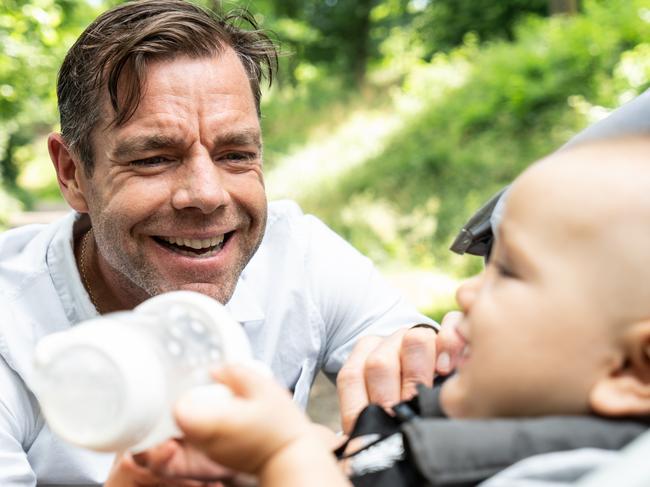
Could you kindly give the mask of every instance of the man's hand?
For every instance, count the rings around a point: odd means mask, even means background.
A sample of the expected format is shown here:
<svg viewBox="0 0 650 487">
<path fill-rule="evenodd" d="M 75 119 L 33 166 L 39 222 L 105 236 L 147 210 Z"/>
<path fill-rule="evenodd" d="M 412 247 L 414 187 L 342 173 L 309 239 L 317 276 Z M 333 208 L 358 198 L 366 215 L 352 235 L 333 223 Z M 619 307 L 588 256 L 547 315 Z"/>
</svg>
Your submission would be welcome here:
<svg viewBox="0 0 650 487">
<path fill-rule="evenodd" d="M 368 336 L 361 338 L 337 376 L 337 388 L 339 399 L 343 431 L 348 435 L 360 411 L 370 403 L 375 403 L 385 407 L 389 407 L 401 401 L 409 399 L 416 393 L 416 385 L 421 384 L 431 386 L 436 372 L 443 375 L 449 374 L 454 368 L 464 345 L 455 332 L 455 326 L 462 318 L 462 313 L 453 310 L 443 318 L 440 331 L 437 335 L 433 329 L 426 327 L 418 327 L 400 330 L 387 337 Z"/>
<path fill-rule="evenodd" d="M 230 479 L 234 476 L 231 471 L 211 461 L 202 453 L 190 446 L 176 440 L 171 440 L 146 452 L 135 455 L 125 453 L 117 457 L 108 479 L 104 485 L 108 487 L 212 487 L 222 487 L 221 481 Z"/>
<path fill-rule="evenodd" d="M 104 485 L 106 487 L 151 487 L 161 485 L 161 478 L 154 474 L 149 470 L 138 465 L 129 453 L 125 453 L 117 456 L 108 478 Z"/>
</svg>

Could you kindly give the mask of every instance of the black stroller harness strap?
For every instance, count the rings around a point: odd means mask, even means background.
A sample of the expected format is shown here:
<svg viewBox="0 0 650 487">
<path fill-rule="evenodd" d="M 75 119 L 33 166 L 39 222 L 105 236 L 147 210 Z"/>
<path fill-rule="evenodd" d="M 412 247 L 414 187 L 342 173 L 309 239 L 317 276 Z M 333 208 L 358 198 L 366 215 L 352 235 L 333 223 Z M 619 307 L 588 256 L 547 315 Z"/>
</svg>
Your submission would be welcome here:
<svg viewBox="0 0 650 487">
<path fill-rule="evenodd" d="M 335 452 L 355 487 L 467 487 L 476 485 L 516 462 L 537 454 L 566 451 L 582 448 L 620 449 L 646 431 L 650 422 L 649 418 L 632 418 L 610 419 L 593 415 L 573 416 L 550 416 L 525 418 L 473 419 L 447 419 L 439 405 L 439 387 L 433 388 L 420 387 L 418 396 L 411 400 L 397 404 L 390 414 L 377 405 L 371 405 L 362 411 L 347 442 Z"/>
</svg>

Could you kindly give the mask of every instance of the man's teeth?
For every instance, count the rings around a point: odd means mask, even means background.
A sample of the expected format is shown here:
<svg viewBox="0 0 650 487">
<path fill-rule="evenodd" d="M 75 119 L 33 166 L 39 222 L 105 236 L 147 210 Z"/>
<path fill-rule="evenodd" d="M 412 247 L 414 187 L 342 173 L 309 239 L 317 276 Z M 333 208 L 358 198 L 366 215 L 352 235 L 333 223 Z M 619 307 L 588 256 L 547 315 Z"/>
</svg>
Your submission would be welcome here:
<svg viewBox="0 0 650 487">
<path fill-rule="evenodd" d="M 215 247 L 221 244 L 224 239 L 224 235 L 220 235 L 215 237 L 204 239 L 192 239 L 172 237 L 159 237 L 163 240 L 171 244 L 176 245 L 182 246 L 198 250 Z"/>
</svg>

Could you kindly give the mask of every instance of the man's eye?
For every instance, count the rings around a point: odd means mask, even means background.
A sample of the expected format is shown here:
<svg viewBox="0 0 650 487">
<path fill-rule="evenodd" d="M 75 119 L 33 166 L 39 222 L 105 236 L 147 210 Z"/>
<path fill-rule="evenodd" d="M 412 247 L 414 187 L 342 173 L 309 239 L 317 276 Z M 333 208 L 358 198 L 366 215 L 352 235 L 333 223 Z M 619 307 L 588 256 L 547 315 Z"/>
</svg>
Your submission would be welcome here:
<svg viewBox="0 0 650 487">
<path fill-rule="evenodd" d="M 131 161 L 130 165 L 139 166 L 154 166 L 167 163 L 171 160 L 167 157 L 159 156 L 152 157 Z"/>
<path fill-rule="evenodd" d="M 232 153 L 227 153 L 222 156 L 222 160 L 223 159 L 230 161 L 248 161 L 253 160 L 257 158 L 257 154 L 248 152 L 230 152 Z"/>
</svg>

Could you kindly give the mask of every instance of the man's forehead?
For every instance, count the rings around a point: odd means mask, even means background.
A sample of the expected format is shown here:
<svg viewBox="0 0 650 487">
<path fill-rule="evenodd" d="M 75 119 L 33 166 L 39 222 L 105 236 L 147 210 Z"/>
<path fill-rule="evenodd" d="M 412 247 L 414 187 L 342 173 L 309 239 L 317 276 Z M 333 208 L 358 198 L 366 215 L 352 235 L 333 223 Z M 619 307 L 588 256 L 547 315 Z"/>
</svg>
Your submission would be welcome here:
<svg viewBox="0 0 650 487">
<path fill-rule="evenodd" d="M 238 96 L 244 95 L 256 113 L 254 96 L 246 70 L 241 60 L 232 47 L 224 45 L 222 50 L 213 54 L 196 57 L 184 54 L 146 60 L 143 68 L 139 74 L 139 97 L 136 110 L 132 117 L 137 117 L 140 111 L 160 108 L 164 110 L 165 106 L 158 103 L 157 99 L 160 95 L 159 85 L 169 83 L 173 79 L 177 82 L 179 94 L 187 95 L 187 88 L 183 85 L 189 81 L 197 72 L 190 73 L 189 69 L 200 69 L 200 79 L 205 80 L 211 80 L 213 83 L 206 83 L 202 88 L 217 87 L 227 95 L 229 90 L 237 91 Z M 100 90 L 101 116 L 102 121 L 107 125 L 111 123 L 116 114 L 112 105 L 108 85 L 104 84 Z M 132 88 L 130 84 L 134 81 L 131 70 L 125 69 L 120 76 L 117 85 L 117 93 L 118 103 L 121 107 Z M 174 77 L 170 75 L 177 67 L 183 75 Z M 226 82 L 229 86 L 223 87 Z"/>
</svg>

